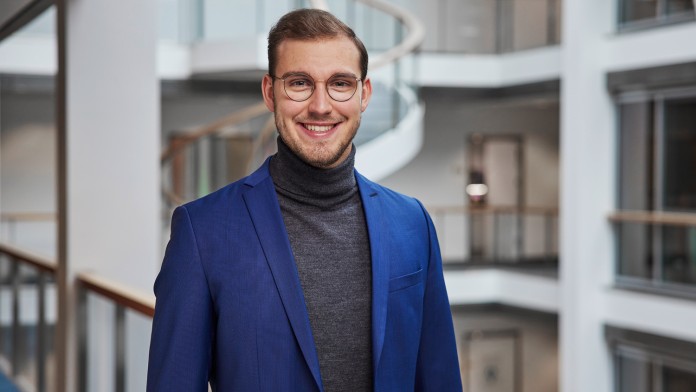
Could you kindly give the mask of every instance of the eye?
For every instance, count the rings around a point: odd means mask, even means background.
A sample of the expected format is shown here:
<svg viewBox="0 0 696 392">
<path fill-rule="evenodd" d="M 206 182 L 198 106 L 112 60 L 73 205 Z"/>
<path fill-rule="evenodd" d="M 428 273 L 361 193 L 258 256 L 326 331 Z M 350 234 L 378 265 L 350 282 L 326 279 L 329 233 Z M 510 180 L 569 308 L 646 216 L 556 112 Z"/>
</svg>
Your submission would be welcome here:
<svg viewBox="0 0 696 392">
<path fill-rule="evenodd" d="M 349 89 L 353 87 L 355 83 L 355 80 L 349 79 L 340 78 L 338 79 L 332 79 L 329 83 L 329 87 L 333 89 L 339 89 L 341 90 L 345 89 Z"/>
<path fill-rule="evenodd" d="M 299 76 L 294 76 L 285 79 L 286 87 L 294 89 L 298 89 L 311 88 L 312 82 L 310 78 Z"/>
</svg>

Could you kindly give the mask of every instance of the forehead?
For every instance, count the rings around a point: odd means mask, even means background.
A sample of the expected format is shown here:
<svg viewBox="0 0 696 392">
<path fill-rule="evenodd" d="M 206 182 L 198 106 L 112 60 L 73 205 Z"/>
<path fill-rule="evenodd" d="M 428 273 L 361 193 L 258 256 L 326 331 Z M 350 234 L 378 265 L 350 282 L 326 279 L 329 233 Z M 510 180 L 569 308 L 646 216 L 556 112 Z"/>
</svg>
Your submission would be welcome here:
<svg viewBox="0 0 696 392">
<path fill-rule="evenodd" d="M 341 36 L 324 39 L 308 40 L 286 39 L 278 45 L 276 71 L 279 76 L 291 72 L 304 72 L 316 77 L 326 77 L 338 72 L 348 72 L 360 76 L 360 53 L 353 41 L 346 37 Z"/>
</svg>

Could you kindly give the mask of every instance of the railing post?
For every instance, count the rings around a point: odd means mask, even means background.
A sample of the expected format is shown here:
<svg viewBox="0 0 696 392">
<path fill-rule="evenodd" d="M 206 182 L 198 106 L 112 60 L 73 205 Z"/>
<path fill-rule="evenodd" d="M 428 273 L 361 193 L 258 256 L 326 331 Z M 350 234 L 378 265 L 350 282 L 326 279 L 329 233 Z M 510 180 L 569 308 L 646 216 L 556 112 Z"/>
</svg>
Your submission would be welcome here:
<svg viewBox="0 0 696 392">
<path fill-rule="evenodd" d="M 499 215 L 498 211 L 493 211 L 493 257 L 492 259 L 494 264 L 499 263 L 498 257 L 499 257 L 498 241 L 499 235 L 498 231 L 499 225 Z"/>
<path fill-rule="evenodd" d="M 20 314 L 19 300 L 20 282 L 21 278 L 18 261 L 11 257 L 10 256 L 11 268 L 10 276 L 12 287 L 12 330 L 11 334 L 12 338 L 12 352 L 11 356 L 12 362 L 12 375 L 16 377 L 19 373 L 19 368 L 20 338 L 20 322 L 19 318 Z"/>
<path fill-rule="evenodd" d="M 36 348 L 37 368 L 37 391 L 42 392 L 46 390 L 45 376 L 46 348 L 46 324 L 45 315 L 46 311 L 45 300 L 45 289 L 46 277 L 44 271 L 38 270 L 37 281 L 38 308 L 36 332 L 37 342 Z"/>
<path fill-rule="evenodd" d="M 78 392 L 87 392 L 88 369 L 87 354 L 88 323 L 87 318 L 87 292 L 80 282 L 77 285 L 77 329 L 78 355 Z"/>
<path fill-rule="evenodd" d="M 125 309 L 122 305 L 116 304 L 115 313 L 115 328 L 114 332 L 115 334 L 115 392 L 125 392 L 125 338 L 126 340 L 125 331 Z"/>
<path fill-rule="evenodd" d="M 546 259 L 551 259 L 553 253 L 552 244 L 553 222 L 553 215 L 549 211 L 545 215 L 545 239 Z"/>
<path fill-rule="evenodd" d="M 515 214 L 517 230 L 516 231 L 516 238 L 515 242 L 516 246 L 516 254 L 514 258 L 518 264 L 522 261 L 524 255 L 524 251 L 525 235 L 526 235 L 524 222 L 525 223 L 526 212 L 522 210 L 522 207 L 518 206 Z"/>
</svg>

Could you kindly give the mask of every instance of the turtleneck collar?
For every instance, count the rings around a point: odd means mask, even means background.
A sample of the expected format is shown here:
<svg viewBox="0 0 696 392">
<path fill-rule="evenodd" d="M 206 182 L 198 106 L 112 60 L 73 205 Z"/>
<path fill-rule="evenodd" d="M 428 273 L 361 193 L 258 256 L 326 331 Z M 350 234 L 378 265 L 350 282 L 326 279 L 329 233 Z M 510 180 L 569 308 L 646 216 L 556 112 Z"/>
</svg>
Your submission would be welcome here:
<svg viewBox="0 0 696 392">
<path fill-rule="evenodd" d="M 355 146 L 352 146 L 351 153 L 339 166 L 329 169 L 317 168 L 306 163 L 300 158 L 278 137 L 277 139 L 278 153 L 271 158 L 269 165 L 270 173 L 278 193 L 284 196 L 306 204 L 310 204 L 323 208 L 330 208 L 344 202 L 354 195 L 358 190 L 354 172 Z"/>
</svg>

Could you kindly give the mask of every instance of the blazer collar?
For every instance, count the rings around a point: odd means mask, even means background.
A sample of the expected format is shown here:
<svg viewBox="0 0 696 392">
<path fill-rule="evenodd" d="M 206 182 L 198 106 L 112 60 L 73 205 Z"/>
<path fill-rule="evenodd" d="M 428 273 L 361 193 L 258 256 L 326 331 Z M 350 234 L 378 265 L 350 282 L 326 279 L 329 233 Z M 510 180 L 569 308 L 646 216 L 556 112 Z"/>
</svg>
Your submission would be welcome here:
<svg viewBox="0 0 696 392">
<path fill-rule="evenodd" d="M 320 391 L 323 391 L 320 374 L 319 364 L 306 306 L 296 265 L 287 234 L 277 198 L 275 188 L 268 169 L 269 157 L 259 169 L 248 177 L 244 182 L 249 188 L 242 194 L 258 237 L 290 323 L 300 348 Z"/>
<path fill-rule="evenodd" d="M 377 370 L 383 347 L 385 335 L 387 312 L 389 276 L 389 262 L 386 249 L 388 239 L 384 231 L 386 227 L 384 213 L 383 201 L 380 197 L 380 188 L 375 184 L 365 178 L 356 171 L 356 176 L 366 218 L 370 243 L 372 264 L 372 335 L 373 369 Z"/>
</svg>

